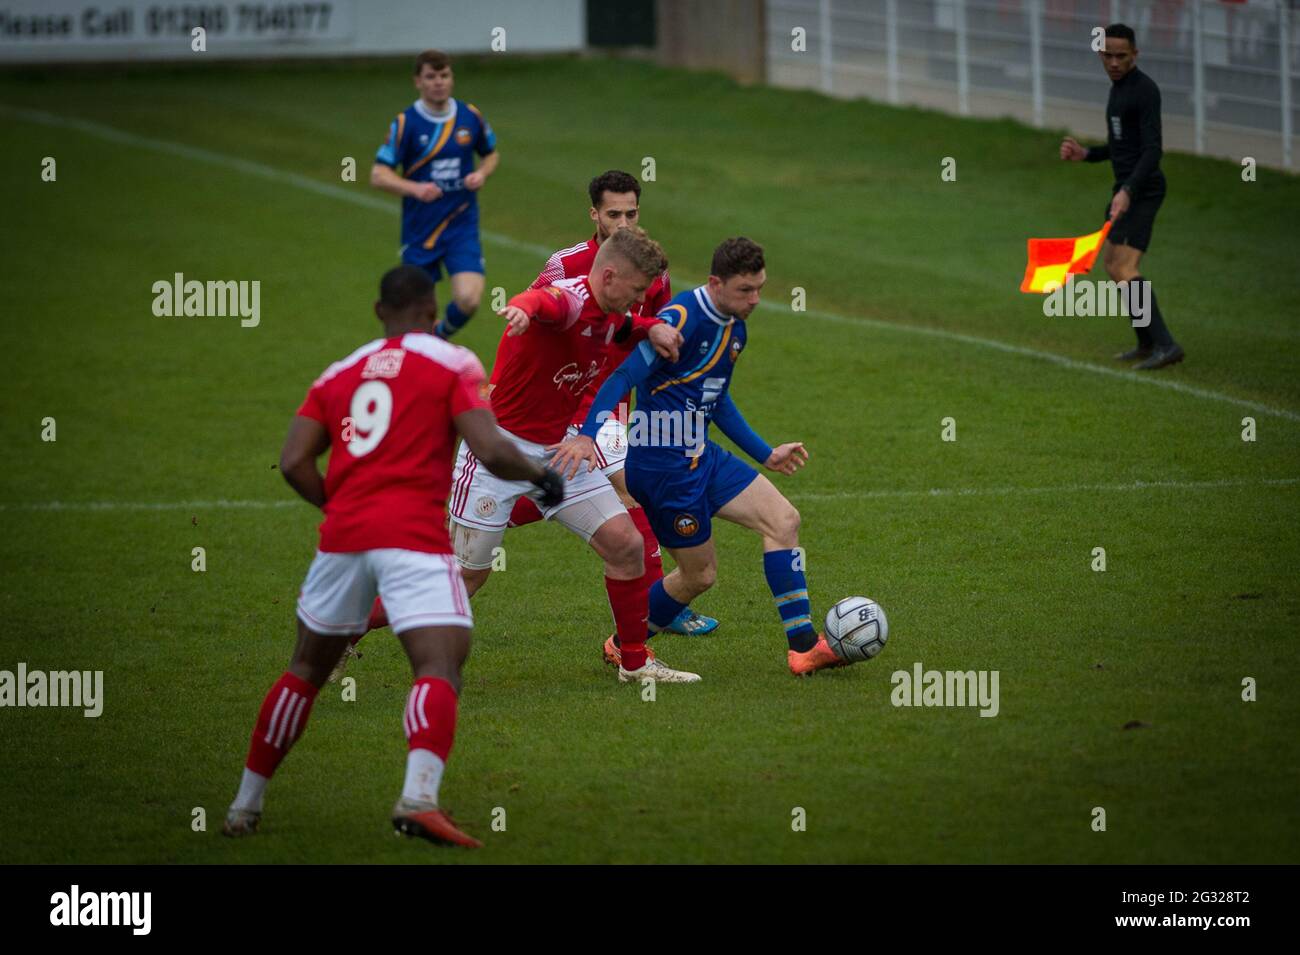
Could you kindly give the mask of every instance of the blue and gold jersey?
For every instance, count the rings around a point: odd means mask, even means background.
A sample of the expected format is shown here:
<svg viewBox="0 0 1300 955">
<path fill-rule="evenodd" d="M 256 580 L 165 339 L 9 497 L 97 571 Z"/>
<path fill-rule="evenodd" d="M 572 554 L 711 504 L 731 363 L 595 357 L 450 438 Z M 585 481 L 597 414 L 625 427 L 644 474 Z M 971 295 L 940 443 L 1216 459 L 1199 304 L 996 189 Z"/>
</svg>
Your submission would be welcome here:
<svg viewBox="0 0 1300 955">
<path fill-rule="evenodd" d="M 400 170 L 404 177 L 416 182 L 434 182 L 444 194 L 433 202 L 425 203 L 411 197 L 404 197 L 402 204 L 402 240 L 404 261 L 418 263 L 434 257 L 433 248 L 449 225 L 477 225 L 476 192 L 465 189 L 464 178 L 474 170 L 474 154 L 485 157 L 496 150 L 495 136 L 491 127 L 474 106 L 452 98 L 445 114 L 433 114 L 420 99 L 398 115 L 391 124 L 386 139 L 376 155 L 376 162 Z"/>
<path fill-rule="evenodd" d="M 641 464 L 651 467 L 678 467 L 691 464 L 688 459 L 703 451 L 708 426 L 729 386 L 736 362 L 746 344 L 746 323 L 721 314 L 711 300 L 704 285 L 676 295 L 657 316 L 677 329 L 683 337 L 678 361 L 671 362 L 658 356 L 648 341 L 638 346 L 639 357 L 650 365 L 649 376 L 637 389 L 637 409 L 648 427 L 656 422 L 683 422 L 681 444 L 669 441 L 675 432 L 660 426 L 653 441 L 636 442 L 636 451 L 629 433 L 629 455 L 635 454 Z"/>
<path fill-rule="evenodd" d="M 727 393 L 733 373 L 747 340 L 746 322 L 720 312 L 709 296 L 705 285 L 676 295 L 656 316 L 677 329 L 683 337 L 677 362 L 660 357 L 649 341 L 642 342 L 600 389 L 581 431 L 591 437 L 623 394 L 634 388 L 638 402 L 628 422 L 628 468 L 695 469 L 709 450 L 708 427 L 715 420 L 723 432 L 759 462 L 765 461 L 772 449 L 750 429 Z"/>
</svg>

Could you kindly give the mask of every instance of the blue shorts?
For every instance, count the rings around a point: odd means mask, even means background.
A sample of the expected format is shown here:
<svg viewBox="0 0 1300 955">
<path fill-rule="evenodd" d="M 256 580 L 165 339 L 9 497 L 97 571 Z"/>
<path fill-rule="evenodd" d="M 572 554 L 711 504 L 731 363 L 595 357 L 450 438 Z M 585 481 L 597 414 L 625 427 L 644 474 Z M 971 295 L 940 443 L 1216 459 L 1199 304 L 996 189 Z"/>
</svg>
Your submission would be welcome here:
<svg viewBox="0 0 1300 955">
<path fill-rule="evenodd" d="M 477 215 L 467 217 L 456 217 L 437 238 L 432 249 L 425 249 L 422 243 L 411 243 L 403 249 L 402 261 L 407 264 L 414 264 L 426 270 L 435 282 L 440 281 L 443 267 L 449 276 L 464 272 L 484 274 L 485 266 L 479 232 Z"/>
<path fill-rule="evenodd" d="M 711 517 L 744 490 L 759 474 L 753 467 L 710 440 L 696 467 L 679 467 L 664 469 L 637 467 L 635 446 L 630 449 L 624 473 L 629 492 L 645 509 L 650 525 L 662 545 L 673 549 L 697 546 L 711 539 Z"/>
</svg>

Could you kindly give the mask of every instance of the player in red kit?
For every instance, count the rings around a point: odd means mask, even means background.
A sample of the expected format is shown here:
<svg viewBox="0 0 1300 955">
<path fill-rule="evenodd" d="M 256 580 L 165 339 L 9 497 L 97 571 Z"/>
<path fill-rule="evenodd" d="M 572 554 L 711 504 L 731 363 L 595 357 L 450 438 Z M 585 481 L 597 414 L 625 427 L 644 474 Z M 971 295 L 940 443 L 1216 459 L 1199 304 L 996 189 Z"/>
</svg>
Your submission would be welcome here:
<svg viewBox="0 0 1300 955">
<path fill-rule="evenodd" d="M 509 325 L 500 342 L 492 374 L 491 400 L 501 426 L 525 454 L 543 461 L 550 457 L 547 449 L 562 440 L 589 383 L 603 376 L 609 342 L 635 336 L 674 356 L 680 335 L 665 322 L 637 330 L 625 309 L 642 300 L 649 286 L 666 266 L 662 250 L 639 229 L 623 229 L 602 244 L 588 276 L 564 280 L 516 295 L 502 312 Z M 563 502 L 540 510 L 544 518 L 556 520 L 586 540 L 604 561 L 605 585 L 622 648 L 619 681 L 696 682 L 699 676 L 670 669 L 645 648 L 648 589 L 644 579 L 643 540 L 607 478 L 598 470 L 580 474 L 566 485 Z M 526 487 L 483 472 L 471 448 L 461 447 L 449 503 L 455 550 L 471 595 L 486 582 L 513 508 Z"/>
<path fill-rule="evenodd" d="M 403 715 L 408 751 L 405 785 L 391 816 L 397 832 L 447 844 L 475 847 L 481 843 L 459 830 L 438 804 L 438 790 L 453 741 L 461 670 L 470 648 L 472 622 L 468 594 L 453 555 L 444 519 L 453 450 L 458 432 L 483 467 L 504 478 L 534 484 L 547 508 L 563 499 L 563 482 L 534 459 L 525 456 L 500 432 L 487 402 L 483 368 L 474 353 L 434 337 L 437 309 L 432 279 L 417 266 L 403 265 L 384 274 L 375 308 L 385 334 L 330 366 L 314 383 L 292 424 L 281 455 L 280 471 L 297 493 L 324 511 L 319 546 L 298 599 L 298 640 L 289 668 L 267 693 L 255 724 L 242 780 L 222 831 L 229 836 L 252 835 L 259 826 L 266 784 L 306 726 L 315 697 L 352 636 L 363 633 L 373 600 L 381 594 L 391 616 L 391 625 L 413 666 L 415 680 Z M 316 461 L 331 450 L 327 474 L 322 479 Z"/>
<path fill-rule="evenodd" d="M 531 287 L 537 290 L 557 281 L 588 275 L 600 244 L 616 231 L 638 225 L 641 188 L 637 179 L 629 173 L 612 169 L 593 179 L 587 188 L 591 202 L 589 213 L 597 232 L 585 242 L 553 253 Z M 643 510 L 628 491 L 623 473 L 627 451 L 627 426 L 616 417 L 606 421 L 596 439 L 596 450 L 602 472 L 607 476 L 643 538 L 644 580 L 647 589 L 664 576 L 659 543 Z M 630 336 L 607 343 L 607 360 L 600 374 L 588 383 L 567 436 L 576 435 L 603 380 L 622 362 L 639 342 L 640 336 Z M 654 317 L 672 298 L 667 268 L 658 275 L 647 290 L 643 301 L 633 307 L 632 313 L 638 328 L 647 329 L 659 320 Z M 705 635 L 716 629 L 719 621 L 698 613 L 687 606 L 665 630 L 686 635 Z M 511 513 L 510 526 L 520 526 L 542 520 L 542 514 L 531 500 L 521 497 Z M 620 662 L 621 653 L 616 634 L 606 641 L 604 651 L 605 660 L 614 666 Z"/>
</svg>

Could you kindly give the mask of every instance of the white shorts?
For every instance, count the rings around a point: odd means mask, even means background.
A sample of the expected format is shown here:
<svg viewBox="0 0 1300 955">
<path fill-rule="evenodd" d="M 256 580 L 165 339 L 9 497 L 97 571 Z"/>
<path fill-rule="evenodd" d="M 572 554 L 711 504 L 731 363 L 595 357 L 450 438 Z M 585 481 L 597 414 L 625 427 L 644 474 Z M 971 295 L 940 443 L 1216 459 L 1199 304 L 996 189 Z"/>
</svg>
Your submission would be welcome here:
<svg viewBox="0 0 1300 955">
<path fill-rule="evenodd" d="M 624 424 L 615 417 L 610 417 L 602 424 L 595 439 L 596 452 L 602 473 L 609 476 L 625 468 L 628 445 L 627 431 Z M 572 437 L 578 434 L 580 427 L 575 424 L 569 426 L 565 437 Z"/>
<path fill-rule="evenodd" d="M 463 441 L 458 452 L 448 509 L 457 559 L 464 568 L 485 569 L 492 566 L 494 553 L 501 541 L 516 501 L 526 494 L 535 499 L 536 488 L 528 481 L 510 481 L 495 476 L 476 459 Z M 589 471 L 581 465 L 577 474 L 565 483 L 565 497 L 557 506 L 540 509 L 544 519 L 555 519 L 588 542 L 605 521 L 626 511 L 605 474 L 600 469 Z M 545 463 L 553 456 L 543 445 L 517 437 L 502 429 L 502 433 L 527 456 Z"/>
<path fill-rule="evenodd" d="M 309 570 L 298 600 L 298 617 L 310 630 L 324 635 L 349 636 L 365 633 L 375 596 L 382 597 L 391 628 L 397 633 L 423 627 L 446 626 L 473 627 L 469 599 L 455 558 L 449 554 L 438 554 L 394 548 L 355 552 L 317 552 Z"/>
</svg>

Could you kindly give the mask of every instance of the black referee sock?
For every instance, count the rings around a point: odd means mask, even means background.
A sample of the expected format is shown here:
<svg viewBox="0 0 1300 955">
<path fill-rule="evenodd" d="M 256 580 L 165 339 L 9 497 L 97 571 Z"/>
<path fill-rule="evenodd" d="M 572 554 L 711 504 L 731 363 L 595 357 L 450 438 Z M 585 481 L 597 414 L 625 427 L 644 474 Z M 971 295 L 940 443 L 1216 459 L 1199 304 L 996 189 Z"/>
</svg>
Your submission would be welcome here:
<svg viewBox="0 0 1300 955">
<path fill-rule="evenodd" d="M 1131 326 L 1137 338 L 1139 349 L 1150 350 L 1152 342 L 1148 322 L 1139 326 L 1131 324 L 1134 318 L 1141 320 L 1141 316 L 1137 314 L 1139 310 L 1137 306 L 1141 304 L 1145 308 L 1145 299 L 1136 283 L 1141 281 L 1140 277 L 1136 277 L 1124 284 L 1124 306 L 1125 314 L 1129 317 Z"/>
<path fill-rule="evenodd" d="M 1130 282 L 1145 283 L 1140 295 L 1146 310 L 1146 317 L 1149 317 L 1149 323 L 1146 328 L 1134 327 L 1140 346 L 1161 349 L 1173 345 L 1174 341 L 1165 324 L 1157 302 L 1154 290 L 1149 281 L 1138 275 Z"/>
</svg>

